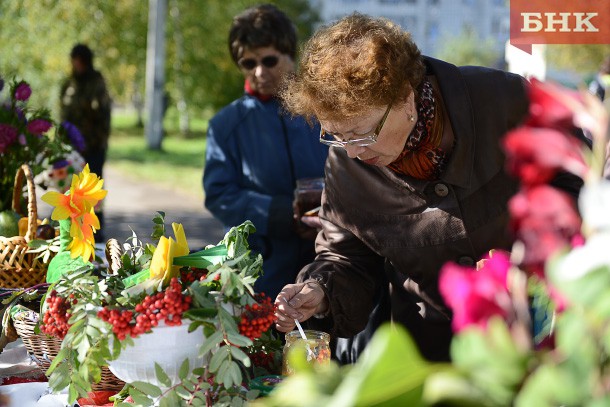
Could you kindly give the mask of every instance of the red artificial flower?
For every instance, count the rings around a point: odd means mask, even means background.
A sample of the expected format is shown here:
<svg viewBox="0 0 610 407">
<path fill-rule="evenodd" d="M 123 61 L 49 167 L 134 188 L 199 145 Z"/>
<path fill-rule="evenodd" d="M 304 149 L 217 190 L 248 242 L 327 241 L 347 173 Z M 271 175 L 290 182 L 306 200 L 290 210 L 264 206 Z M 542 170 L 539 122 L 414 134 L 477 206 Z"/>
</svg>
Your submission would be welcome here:
<svg viewBox="0 0 610 407">
<path fill-rule="evenodd" d="M 547 185 L 539 185 L 519 191 L 508 203 L 512 226 L 518 240 L 522 241 L 525 247 L 525 254 L 522 264 L 542 276 L 544 263 L 548 257 L 565 247 L 569 247 L 571 243 L 580 232 L 581 224 L 581 219 L 577 211 L 574 200 L 569 194 Z"/>
<path fill-rule="evenodd" d="M 27 124 L 27 130 L 32 134 L 37 135 L 41 135 L 47 132 L 52 126 L 52 125 L 49 121 L 42 119 L 37 119 L 33 120 Z"/>
<path fill-rule="evenodd" d="M 578 92 L 567 89 L 550 82 L 542 82 L 532 77 L 528 89 L 530 102 L 529 115 L 526 125 L 537 127 L 546 127 L 568 129 L 574 128 L 574 114 L 578 107 L 583 105 L 582 97 Z"/>
<path fill-rule="evenodd" d="M 460 266 L 454 263 L 446 263 L 441 270 L 439 281 L 439 290 L 445 301 L 453 312 L 452 328 L 457 332 L 474 325 L 484 329 L 492 316 L 500 316 L 507 319 L 511 313 L 512 307 L 507 285 L 507 276 L 510 265 L 509 256 L 504 252 L 498 251 L 484 261 L 480 271 L 473 268 Z"/>
<path fill-rule="evenodd" d="M 580 143 L 577 139 L 568 134 L 549 128 L 536 128 L 523 126 L 508 133 L 503 140 L 503 144 L 507 157 L 506 165 L 508 172 L 521 179 L 524 184 L 528 185 L 545 183 L 551 180 L 559 170 L 565 170 L 581 177 L 585 175 L 587 168 L 583 156 Z"/>
<path fill-rule="evenodd" d="M 30 87 L 26 82 L 22 81 L 16 87 L 14 92 L 14 96 L 15 100 L 23 101 L 27 101 L 31 95 L 32 92 Z"/>
</svg>

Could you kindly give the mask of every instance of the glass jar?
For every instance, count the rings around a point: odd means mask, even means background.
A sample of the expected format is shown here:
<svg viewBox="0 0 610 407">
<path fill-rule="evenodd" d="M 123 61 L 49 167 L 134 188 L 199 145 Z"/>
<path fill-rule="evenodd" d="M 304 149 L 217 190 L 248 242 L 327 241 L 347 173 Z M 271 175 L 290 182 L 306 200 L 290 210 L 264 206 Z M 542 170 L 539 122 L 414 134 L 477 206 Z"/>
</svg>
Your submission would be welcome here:
<svg viewBox="0 0 610 407">
<path fill-rule="evenodd" d="M 307 213 L 320 207 L 321 201 L 321 197 L 324 186 L 324 178 L 305 178 L 303 179 L 298 179 L 297 182 L 295 192 L 295 214 L 299 220 L 303 216 L 317 216 L 317 212 Z"/>
<path fill-rule="evenodd" d="M 329 344 L 330 340 L 330 335 L 325 332 L 310 330 L 304 331 L 307 340 L 303 339 L 298 331 L 291 331 L 285 335 L 286 342 L 283 351 L 283 356 L 282 375 L 291 375 L 294 370 L 290 365 L 288 358 L 289 352 L 295 347 L 302 346 L 303 351 L 306 352 L 306 359 L 309 364 L 322 365 L 330 363 L 331 353 Z M 311 349 L 311 353 L 307 348 Z"/>
</svg>

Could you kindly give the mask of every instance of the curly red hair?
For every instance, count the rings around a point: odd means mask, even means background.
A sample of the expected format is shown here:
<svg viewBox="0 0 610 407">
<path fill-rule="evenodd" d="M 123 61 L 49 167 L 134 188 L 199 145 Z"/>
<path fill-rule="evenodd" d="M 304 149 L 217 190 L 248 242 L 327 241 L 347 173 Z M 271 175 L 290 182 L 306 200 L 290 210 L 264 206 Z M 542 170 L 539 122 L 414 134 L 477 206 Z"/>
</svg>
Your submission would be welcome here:
<svg viewBox="0 0 610 407">
<path fill-rule="evenodd" d="M 287 80 L 281 95 L 287 109 L 294 114 L 305 116 L 307 119 L 322 118 L 329 120 L 343 119 L 358 116 L 372 107 L 386 106 L 392 102 L 397 103 L 404 102 L 410 96 L 412 89 L 417 89 L 425 73 L 425 69 L 420 51 L 412 39 L 410 34 L 389 20 L 381 18 L 375 18 L 355 13 L 317 31 L 305 45 L 300 59 L 298 73 Z"/>
</svg>

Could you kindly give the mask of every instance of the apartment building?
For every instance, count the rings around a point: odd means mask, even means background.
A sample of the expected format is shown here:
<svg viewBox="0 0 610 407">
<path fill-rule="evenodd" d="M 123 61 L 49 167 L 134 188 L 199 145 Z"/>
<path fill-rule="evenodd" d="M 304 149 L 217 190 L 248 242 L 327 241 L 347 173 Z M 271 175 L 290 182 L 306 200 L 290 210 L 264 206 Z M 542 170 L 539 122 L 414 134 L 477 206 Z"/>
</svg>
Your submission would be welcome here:
<svg viewBox="0 0 610 407">
<path fill-rule="evenodd" d="M 335 20 L 354 11 L 376 16 L 389 18 L 411 33 L 414 39 L 424 54 L 432 56 L 436 55 L 442 45 L 443 39 L 454 37 L 459 35 L 466 30 L 473 32 L 482 41 L 490 39 L 496 44 L 499 54 L 503 53 L 505 43 L 509 37 L 509 17 L 508 0 L 311 0 L 313 5 L 320 11 L 322 21 L 327 22 Z"/>
</svg>

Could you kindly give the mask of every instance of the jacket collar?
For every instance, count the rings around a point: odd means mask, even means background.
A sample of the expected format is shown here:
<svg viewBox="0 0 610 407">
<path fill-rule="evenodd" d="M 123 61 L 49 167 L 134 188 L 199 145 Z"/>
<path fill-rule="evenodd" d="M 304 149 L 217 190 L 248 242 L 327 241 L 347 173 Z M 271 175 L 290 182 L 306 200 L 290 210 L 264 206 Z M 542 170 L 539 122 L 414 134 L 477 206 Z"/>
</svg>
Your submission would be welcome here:
<svg viewBox="0 0 610 407">
<path fill-rule="evenodd" d="M 427 71 L 427 75 L 434 75 L 438 83 L 451 124 L 455 139 L 455 144 L 445 171 L 440 179 L 448 183 L 463 188 L 470 188 L 474 163 L 476 136 L 472 106 L 467 87 L 459 70 L 455 65 L 429 57 L 424 57 L 424 61 Z"/>
</svg>

